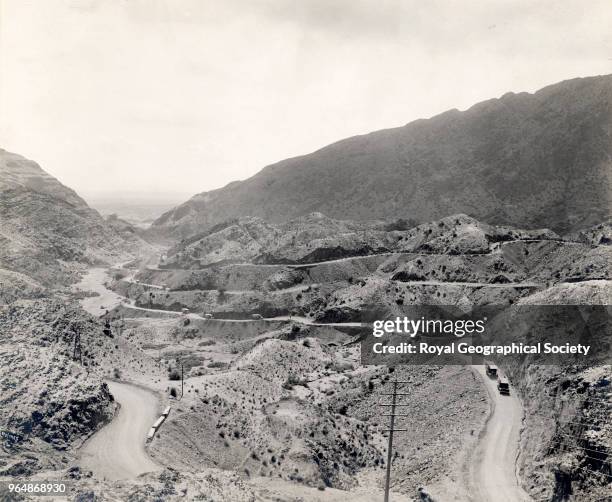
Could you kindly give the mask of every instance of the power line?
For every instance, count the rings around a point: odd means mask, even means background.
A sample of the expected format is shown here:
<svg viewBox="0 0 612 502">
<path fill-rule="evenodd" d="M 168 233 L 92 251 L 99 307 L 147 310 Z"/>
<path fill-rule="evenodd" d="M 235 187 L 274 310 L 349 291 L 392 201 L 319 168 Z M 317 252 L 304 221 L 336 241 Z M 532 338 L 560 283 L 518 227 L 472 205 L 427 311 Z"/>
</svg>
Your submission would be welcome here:
<svg viewBox="0 0 612 502">
<path fill-rule="evenodd" d="M 603 423 L 604 426 L 610 424 L 609 419 L 597 418 L 590 417 L 590 421 L 584 420 L 580 421 L 579 417 L 573 417 L 579 420 L 569 420 L 562 422 L 556 422 L 555 425 L 558 426 L 562 426 L 570 424 L 582 424 L 600 427 L 599 423 Z"/>
<path fill-rule="evenodd" d="M 608 461 L 594 457 L 587 455 L 583 455 L 584 458 L 587 458 L 591 460 L 595 460 L 604 465 L 606 465 L 612 468 L 612 463 L 609 461 Z"/>
<path fill-rule="evenodd" d="M 593 473 L 602 475 L 612 479 L 612 475 L 600 471 L 596 471 L 583 467 L 578 467 L 575 469 L 587 471 Z"/>
<path fill-rule="evenodd" d="M 602 464 L 608 465 L 608 466 L 612 467 L 612 464 L 608 461 L 598 458 L 590 456 L 585 454 L 581 454 L 581 457 L 590 459 L 591 460 L 595 460 Z M 576 452 L 579 453 L 581 452 Z"/>
<path fill-rule="evenodd" d="M 607 456 L 609 455 L 608 452 L 604 452 L 579 446 L 579 445 L 567 443 L 559 440 L 555 440 L 548 444 L 559 444 L 573 448 L 593 452 L 593 453 L 604 454 Z"/>
<path fill-rule="evenodd" d="M 579 467 L 577 467 L 576 470 L 580 470 L 592 472 L 596 474 L 600 474 L 609 478 L 612 478 L 612 476 L 605 473 L 602 473 L 598 471 L 593 471 L 585 468 Z M 550 501 L 550 497 L 542 497 L 544 498 L 534 499 L 535 502 L 548 502 Z M 609 502 L 609 498 L 600 498 L 594 501 L 595 502 Z"/>
<path fill-rule="evenodd" d="M 582 437 L 578 437 L 566 434 L 561 433 L 557 433 L 554 435 L 558 435 L 570 438 L 576 440 L 576 441 L 581 439 L 585 440 L 589 438 Z M 606 448 L 608 448 L 607 445 Z"/>
<path fill-rule="evenodd" d="M 591 422 L 568 421 L 567 421 L 563 422 L 559 422 L 555 424 L 558 426 L 563 426 L 569 424 L 584 424 L 593 426 L 600 427 L 599 425 Z M 609 422 L 604 419 L 600 419 L 603 423 L 604 421 L 604 426 L 606 425 L 610 425 L 610 422 Z"/>
</svg>

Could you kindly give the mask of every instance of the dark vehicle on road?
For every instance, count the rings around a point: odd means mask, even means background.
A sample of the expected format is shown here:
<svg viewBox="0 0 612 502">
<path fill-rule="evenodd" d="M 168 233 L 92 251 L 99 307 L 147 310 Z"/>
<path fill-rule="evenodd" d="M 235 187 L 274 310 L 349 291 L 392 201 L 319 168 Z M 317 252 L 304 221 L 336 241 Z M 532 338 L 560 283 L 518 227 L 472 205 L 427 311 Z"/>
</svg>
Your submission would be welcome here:
<svg viewBox="0 0 612 502">
<path fill-rule="evenodd" d="M 510 385 L 508 379 L 504 377 L 500 377 L 498 381 L 497 387 L 500 394 L 505 395 L 509 395 L 510 393 Z"/>
</svg>

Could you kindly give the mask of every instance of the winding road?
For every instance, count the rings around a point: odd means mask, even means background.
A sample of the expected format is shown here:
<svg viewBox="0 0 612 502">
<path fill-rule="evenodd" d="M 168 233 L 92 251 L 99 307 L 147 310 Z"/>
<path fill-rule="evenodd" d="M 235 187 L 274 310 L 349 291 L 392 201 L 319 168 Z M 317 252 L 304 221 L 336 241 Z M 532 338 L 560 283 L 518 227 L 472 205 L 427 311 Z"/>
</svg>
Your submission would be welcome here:
<svg viewBox="0 0 612 502">
<path fill-rule="evenodd" d="M 161 469 L 148 455 L 145 448 L 145 440 L 147 432 L 158 416 L 158 401 L 154 393 L 137 386 L 125 383 L 110 381 L 108 383 L 111 392 L 120 407 L 113 420 L 90 438 L 81 448 L 79 456 L 79 464 L 82 470 L 91 470 L 97 478 L 110 480 L 131 479 L 143 473 Z"/>
<path fill-rule="evenodd" d="M 474 366 L 473 369 L 482 377 L 489 395 L 491 404 L 491 413 L 477 447 L 472 462 L 470 470 L 470 501 L 475 502 L 526 502 L 532 500 L 520 485 L 517 474 L 516 462 L 519 450 L 520 431 L 523 414 L 521 403 L 511 387 L 511 394 L 506 396 L 499 394 L 496 385 L 496 380 L 491 378 L 487 375 L 483 366 Z"/>
<path fill-rule="evenodd" d="M 161 469 L 147 454 L 145 447 L 145 435 L 158 416 L 158 402 L 155 394 L 135 385 L 109 381 L 108 385 L 120 407 L 112 422 L 98 432 L 84 444 L 80 451 L 79 464 L 83 470 L 90 470 L 99 478 L 114 480 L 134 478 L 143 473 Z M 516 466 L 523 413 L 521 402 L 516 395 L 502 396 L 497 390 L 495 380 L 488 377 L 483 366 L 474 366 L 473 370 L 482 378 L 490 398 L 491 413 L 471 460 L 468 483 L 471 502 L 526 502 L 532 500 L 520 486 Z M 100 314 L 100 306 L 111 307 L 121 304 L 138 310 L 180 314 L 175 312 L 142 308 L 126 304 L 127 299 L 107 289 L 103 283 L 107 276 L 103 269 L 91 269 L 78 286 L 82 290 L 96 291 L 101 296 L 81 299 L 83 306 L 92 313 Z M 310 319 L 293 316 L 292 320 L 315 325 Z M 340 323 L 320 324 L 316 325 L 360 325 L 360 323 Z M 225 320 L 229 322 L 254 322 L 253 318 L 241 320 Z M 287 315 L 266 320 L 290 320 Z M 515 285 L 494 285 L 494 287 L 514 287 Z M 531 287 L 535 285 L 525 283 L 519 286 Z M 189 317 L 201 318 L 195 314 L 188 314 Z M 474 283 L 460 283 L 465 285 Z"/>
</svg>

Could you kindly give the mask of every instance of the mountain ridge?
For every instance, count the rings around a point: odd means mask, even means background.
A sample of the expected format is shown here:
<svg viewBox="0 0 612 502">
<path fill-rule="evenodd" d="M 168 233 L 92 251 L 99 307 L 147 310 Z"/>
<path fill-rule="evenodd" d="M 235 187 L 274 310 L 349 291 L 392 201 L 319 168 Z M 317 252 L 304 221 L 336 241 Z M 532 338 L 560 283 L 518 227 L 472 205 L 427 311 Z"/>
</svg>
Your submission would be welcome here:
<svg viewBox="0 0 612 502">
<path fill-rule="evenodd" d="M 343 139 L 308 154 L 283 160 L 265 167 L 251 178 L 198 194 L 176 208 L 164 214 L 153 223 L 151 234 L 183 238 L 233 217 L 254 216 L 277 222 L 319 210 L 331 217 L 343 219 L 387 219 L 401 217 L 423 222 L 457 213 L 464 213 L 492 224 L 504 224 L 526 228 L 548 227 L 562 234 L 591 226 L 609 218 L 612 205 L 611 187 L 612 75 L 567 80 L 547 86 L 534 93 L 506 93 L 501 97 L 477 103 L 464 111 L 450 110 L 428 119 L 419 119 L 402 126 Z"/>
</svg>

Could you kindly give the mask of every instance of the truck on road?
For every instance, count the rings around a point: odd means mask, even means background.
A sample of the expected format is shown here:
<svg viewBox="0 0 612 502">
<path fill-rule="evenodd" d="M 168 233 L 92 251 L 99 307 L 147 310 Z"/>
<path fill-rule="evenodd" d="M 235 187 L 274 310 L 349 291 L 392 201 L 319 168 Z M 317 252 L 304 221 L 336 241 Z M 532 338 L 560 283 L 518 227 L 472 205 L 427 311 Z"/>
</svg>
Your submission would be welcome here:
<svg viewBox="0 0 612 502">
<path fill-rule="evenodd" d="M 505 395 L 509 395 L 510 393 L 510 385 L 508 379 L 504 377 L 500 377 L 498 381 L 497 387 L 500 394 Z"/>
</svg>

